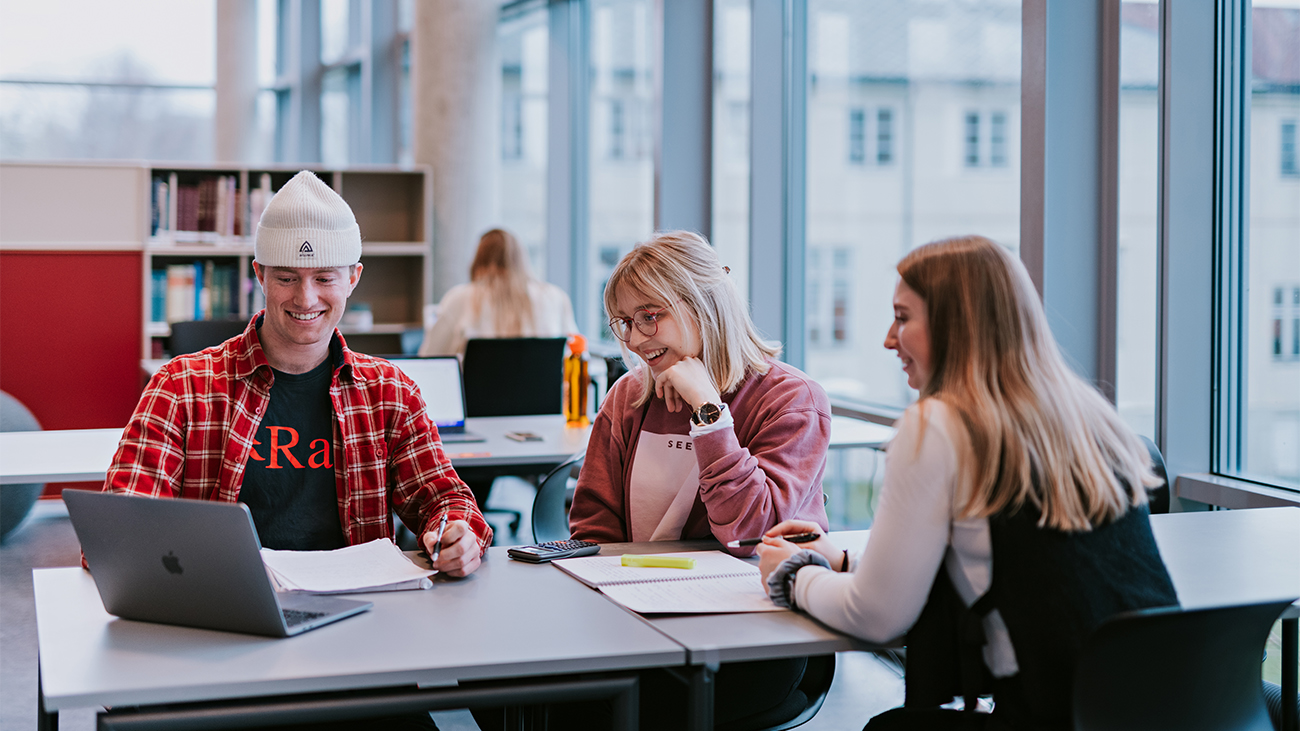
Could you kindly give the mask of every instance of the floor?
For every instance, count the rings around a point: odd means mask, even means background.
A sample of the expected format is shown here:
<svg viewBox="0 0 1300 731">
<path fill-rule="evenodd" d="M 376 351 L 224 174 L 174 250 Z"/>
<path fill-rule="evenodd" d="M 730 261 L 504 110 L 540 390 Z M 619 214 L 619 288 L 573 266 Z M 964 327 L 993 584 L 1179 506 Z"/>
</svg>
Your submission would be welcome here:
<svg viewBox="0 0 1300 731">
<path fill-rule="evenodd" d="M 0 731 L 33 731 L 36 727 L 36 638 L 30 569 L 76 565 L 79 559 L 79 546 L 60 501 L 41 501 L 26 521 L 0 545 Z M 900 673 L 889 661 L 868 653 L 841 653 L 837 659 L 837 673 L 829 695 L 818 715 L 802 728 L 810 731 L 859 730 L 872 715 L 902 703 L 903 685 Z M 489 506 L 521 510 L 524 519 L 516 539 L 508 536 L 507 516 L 494 513 L 487 515 L 498 531 L 498 545 L 528 542 L 531 533 L 527 514 L 534 488 L 521 480 L 501 479 L 495 484 Z M 60 713 L 61 731 L 90 731 L 95 728 L 95 708 Z M 467 711 L 439 712 L 433 715 L 443 731 L 477 731 L 476 725 Z"/>
</svg>

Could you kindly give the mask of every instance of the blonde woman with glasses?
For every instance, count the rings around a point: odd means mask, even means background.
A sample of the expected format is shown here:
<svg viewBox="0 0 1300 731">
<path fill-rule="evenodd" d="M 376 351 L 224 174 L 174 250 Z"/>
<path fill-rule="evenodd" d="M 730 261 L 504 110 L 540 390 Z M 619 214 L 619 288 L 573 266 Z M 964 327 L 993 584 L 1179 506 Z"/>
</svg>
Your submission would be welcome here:
<svg viewBox="0 0 1300 731">
<path fill-rule="evenodd" d="M 1023 265 L 1006 250 L 984 237 L 968 236 L 920 246 L 899 263 L 893 323 L 883 344 L 898 353 L 910 386 L 920 391 L 920 400 L 906 411 L 887 450 L 884 482 L 868 546 L 853 560 L 826 538 L 799 547 L 780 537 L 812 528 L 812 524 L 793 520 L 772 528 L 758 550 L 769 595 L 842 631 L 879 643 L 907 634 L 906 706 L 873 718 L 867 729 L 1069 729 L 1072 673 L 1080 644 L 1101 621 L 1120 611 L 1178 603 L 1150 529 L 1145 488 L 1156 484 L 1146 448 L 1108 402 L 1066 365 L 1049 330 L 1041 303 Z M 993 692 L 994 713 L 976 713 L 975 697 Z M 970 714 L 938 708 L 962 695 Z"/>
<path fill-rule="evenodd" d="M 780 347 L 762 340 L 749 318 L 747 306 L 712 247 L 699 234 L 670 230 L 635 246 L 616 267 L 606 287 L 604 301 L 612 332 L 640 364 L 612 386 L 595 421 L 569 516 L 573 537 L 602 543 L 714 538 L 721 542 L 758 537 L 781 521 L 796 519 L 827 530 L 821 483 L 830 434 L 831 412 L 825 391 L 802 372 L 775 359 Z M 723 666 L 717 676 L 715 718 L 719 723 L 774 714 L 792 717 L 805 706 L 793 692 L 804 671 L 805 658 Z M 684 696 L 684 686 L 661 673 L 643 674 L 642 728 L 681 728 L 685 719 L 672 716 L 685 704 L 664 699 Z M 750 555 L 753 548 L 729 549 L 739 555 Z"/>
</svg>

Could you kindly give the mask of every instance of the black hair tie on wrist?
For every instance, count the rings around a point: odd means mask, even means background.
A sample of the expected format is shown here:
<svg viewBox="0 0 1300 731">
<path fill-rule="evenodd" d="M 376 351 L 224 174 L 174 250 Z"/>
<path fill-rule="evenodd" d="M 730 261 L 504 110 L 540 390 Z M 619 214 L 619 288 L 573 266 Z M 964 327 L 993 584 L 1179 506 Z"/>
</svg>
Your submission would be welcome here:
<svg viewBox="0 0 1300 731">
<path fill-rule="evenodd" d="M 768 595 L 777 606 L 785 608 L 796 609 L 793 589 L 795 576 L 800 568 L 811 565 L 815 565 L 830 569 L 829 561 L 818 552 L 808 549 L 804 549 L 793 554 L 781 563 L 769 576 L 767 580 Z"/>
</svg>

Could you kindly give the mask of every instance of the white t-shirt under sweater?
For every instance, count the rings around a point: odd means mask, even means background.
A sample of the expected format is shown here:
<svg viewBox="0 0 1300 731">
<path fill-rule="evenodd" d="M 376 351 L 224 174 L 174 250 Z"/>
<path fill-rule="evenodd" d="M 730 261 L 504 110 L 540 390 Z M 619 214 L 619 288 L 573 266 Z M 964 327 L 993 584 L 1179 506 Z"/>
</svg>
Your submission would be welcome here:
<svg viewBox="0 0 1300 731">
<path fill-rule="evenodd" d="M 426 329 L 424 340 L 419 351 L 420 355 L 464 355 L 467 339 L 503 337 L 495 328 L 494 303 L 486 299 L 476 316 L 473 304 L 480 285 L 472 282 L 455 286 L 445 294 L 438 307 L 438 318 L 430 328 Z M 569 297 L 561 288 L 546 282 L 532 280 L 527 287 L 533 307 L 533 323 L 525 322 L 520 337 L 561 337 L 579 332 Z"/>
<path fill-rule="evenodd" d="M 838 573 L 815 565 L 798 570 L 794 587 L 796 606 L 836 629 L 871 641 L 884 642 L 905 634 L 919 617 L 941 564 L 948 572 L 961 599 L 969 606 L 989 589 L 992 575 L 991 538 L 987 519 L 957 520 L 955 516 L 961 478 L 958 468 L 960 454 L 969 452 L 969 438 L 955 411 L 938 400 L 928 399 L 908 409 L 896 425 L 897 434 L 887 447 L 884 483 L 867 547 L 852 564 L 852 573 Z M 983 623 L 988 643 L 983 658 L 995 677 L 1007 677 L 1019 671 L 1006 626 L 995 609 Z"/>
</svg>

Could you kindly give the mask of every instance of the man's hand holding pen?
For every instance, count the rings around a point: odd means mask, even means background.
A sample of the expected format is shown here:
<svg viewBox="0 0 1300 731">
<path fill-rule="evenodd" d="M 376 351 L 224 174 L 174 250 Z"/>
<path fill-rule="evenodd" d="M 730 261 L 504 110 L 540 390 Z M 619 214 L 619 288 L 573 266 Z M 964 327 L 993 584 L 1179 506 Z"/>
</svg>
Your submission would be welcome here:
<svg viewBox="0 0 1300 731">
<path fill-rule="evenodd" d="M 843 562 L 843 551 L 835 546 L 816 523 L 810 521 L 788 520 L 780 523 L 767 531 L 757 549 L 760 559 L 759 565 L 763 581 L 766 582 L 767 576 L 779 566 L 784 560 L 798 551 L 808 549 L 817 551 L 826 557 L 832 566 L 838 570 Z M 820 535 L 814 540 L 796 543 L 786 540 L 783 536 L 799 535 L 815 533 Z"/>
<path fill-rule="evenodd" d="M 444 529 L 426 531 L 421 538 L 421 543 L 434 569 L 454 577 L 464 577 L 476 570 L 481 562 L 478 540 L 467 522 L 463 520 L 453 520 L 447 522 Z"/>
</svg>

